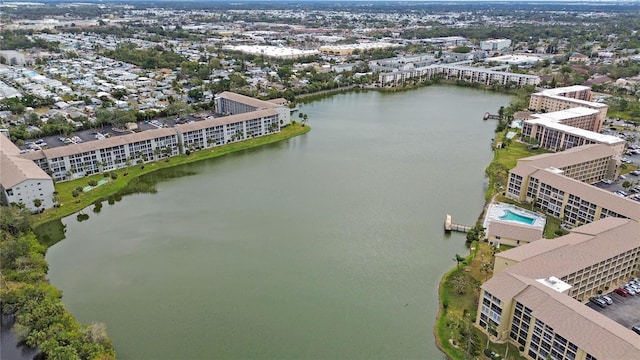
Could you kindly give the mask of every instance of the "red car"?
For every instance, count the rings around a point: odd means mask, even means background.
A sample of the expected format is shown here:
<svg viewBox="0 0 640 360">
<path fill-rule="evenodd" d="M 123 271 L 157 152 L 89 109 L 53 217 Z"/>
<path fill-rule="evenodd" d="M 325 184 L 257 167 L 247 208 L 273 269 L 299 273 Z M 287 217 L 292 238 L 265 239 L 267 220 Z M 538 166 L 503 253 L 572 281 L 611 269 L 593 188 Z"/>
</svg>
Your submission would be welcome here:
<svg viewBox="0 0 640 360">
<path fill-rule="evenodd" d="M 624 297 L 626 297 L 628 296 L 628 292 L 624 289 L 620 288 L 618 288 L 614 290 L 614 292 Z"/>
</svg>

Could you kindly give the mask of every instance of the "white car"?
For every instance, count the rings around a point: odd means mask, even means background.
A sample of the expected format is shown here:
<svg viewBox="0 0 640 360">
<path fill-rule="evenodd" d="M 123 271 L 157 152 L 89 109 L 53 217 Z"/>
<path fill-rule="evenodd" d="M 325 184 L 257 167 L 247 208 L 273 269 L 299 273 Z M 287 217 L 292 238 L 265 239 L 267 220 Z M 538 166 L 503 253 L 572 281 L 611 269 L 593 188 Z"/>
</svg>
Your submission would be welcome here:
<svg viewBox="0 0 640 360">
<path fill-rule="evenodd" d="M 634 288 L 627 286 L 624 287 L 624 288 L 628 293 L 629 295 L 633 295 L 632 296 L 637 294 L 637 293 Z"/>
<path fill-rule="evenodd" d="M 601 298 L 608 304 L 606 305 L 610 305 L 614 303 L 613 302 L 612 298 L 607 295 L 602 295 Z"/>
</svg>

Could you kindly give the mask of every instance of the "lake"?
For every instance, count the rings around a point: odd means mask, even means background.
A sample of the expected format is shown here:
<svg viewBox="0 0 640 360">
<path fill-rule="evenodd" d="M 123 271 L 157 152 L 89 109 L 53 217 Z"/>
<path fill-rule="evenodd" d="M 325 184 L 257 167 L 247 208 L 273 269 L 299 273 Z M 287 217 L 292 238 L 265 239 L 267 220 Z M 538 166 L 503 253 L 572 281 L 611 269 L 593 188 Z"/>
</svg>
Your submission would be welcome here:
<svg viewBox="0 0 640 360">
<path fill-rule="evenodd" d="M 437 286 L 443 273 L 455 266 L 455 254 L 468 254 L 463 234 L 443 234 L 444 214 L 451 214 L 456 223 L 474 224 L 482 209 L 487 181 L 483 172 L 493 156 L 489 140 L 494 137 L 495 120 L 482 121 L 483 114 L 509 104 L 510 96 L 466 88 L 434 86 L 399 93 L 355 92 L 328 97 L 298 107 L 308 116 L 312 132 L 283 142 L 193 164 L 153 175 L 158 178 L 157 193 L 130 195 L 94 214 L 91 206 L 83 211 L 90 219 L 78 223 L 76 215 L 63 219 L 65 239 L 50 248 L 47 255 L 50 282 L 63 290 L 65 305 L 82 323 L 105 322 L 119 359 L 391 359 L 430 359 L 443 357 L 434 342 L 433 329 L 438 308 Z"/>
</svg>

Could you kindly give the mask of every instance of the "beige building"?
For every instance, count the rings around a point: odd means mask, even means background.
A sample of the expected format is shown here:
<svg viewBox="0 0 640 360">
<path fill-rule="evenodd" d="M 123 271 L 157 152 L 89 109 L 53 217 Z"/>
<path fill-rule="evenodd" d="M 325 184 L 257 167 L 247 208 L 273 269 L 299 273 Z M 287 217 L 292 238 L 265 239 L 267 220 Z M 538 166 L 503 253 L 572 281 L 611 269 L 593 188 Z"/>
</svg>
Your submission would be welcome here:
<svg viewBox="0 0 640 360">
<path fill-rule="evenodd" d="M 227 116 L 257 111 L 267 109 L 273 109 L 278 112 L 279 120 L 279 126 L 286 126 L 290 124 L 290 109 L 286 106 L 287 102 L 286 100 L 282 98 L 274 99 L 267 101 L 262 100 L 231 92 L 226 91 L 217 95 L 215 99 L 216 111 L 219 114 Z"/>
<path fill-rule="evenodd" d="M 640 203 L 567 177 L 561 174 L 560 170 L 552 168 L 540 169 L 525 165 L 517 167 L 510 172 L 509 184 L 506 196 L 517 201 L 530 203 L 534 202 L 535 206 L 547 214 L 560 219 L 567 224 L 575 226 L 588 223 L 608 217 L 616 217 L 640 220 Z"/>
<path fill-rule="evenodd" d="M 529 110 L 540 112 L 552 112 L 564 110 L 577 107 L 582 107 L 592 109 L 598 111 L 597 120 L 597 124 L 590 130 L 597 132 L 602 131 L 602 125 L 606 117 L 608 105 L 592 101 L 592 93 L 590 87 L 586 86 L 575 85 L 561 88 L 547 89 L 531 95 L 529 106 Z"/>
<path fill-rule="evenodd" d="M 571 225 L 586 224 L 607 217 L 619 217 L 640 220 L 640 203 L 617 195 L 599 188 L 589 185 L 604 178 L 613 178 L 616 173 L 618 163 L 614 157 L 611 149 L 603 145 L 587 145 L 553 154 L 546 154 L 525 158 L 518 161 L 518 165 L 510 171 L 505 196 L 521 203 L 528 203 L 535 202 L 535 206 L 547 214 L 558 218 Z"/>
<path fill-rule="evenodd" d="M 18 204 L 22 204 L 33 212 L 38 212 L 53 207 L 55 203 L 54 194 L 54 186 L 53 181 L 49 175 L 30 160 L 25 159 L 20 156 L 20 149 L 11 142 L 4 134 L 0 134 L 0 189 L 1 193 L 0 200 L 6 205 L 13 203 Z"/>
<path fill-rule="evenodd" d="M 564 176 L 586 183 L 591 184 L 595 183 L 603 179 L 613 179 L 616 174 L 618 162 L 615 158 L 615 152 L 608 146 L 601 144 L 592 144 L 573 148 L 562 152 L 542 154 L 519 159 L 516 168 L 520 166 L 528 166 L 540 169 L 549 168 L 554 168 L 560 170 Z"/>
<path fill-rule="evenodd" d="M 626 141 L 615 136 L 600 134 L 600 133 L 583 129 L 592 126 L 596 127 L 601 125 L 595 116 L 598 113 L 594 110 L 583 108 L 575 108 L 566 110 L 544 114 L 532 114 L 533 119 L 523 121 L 522 128 L 522 136 L 536 140 L 540 147 L 553 151 L 559 151 L 589 144 L 604 144 L 610 147 L 615 153 L 615 157 L 620 159 L 624 153 Z M 579 116 L 571 116 L 570 113 L 585 113 L 585 115 Z"/>
<path fill-rule="evenodd" d="M 569 235 L 551 240 L 542 239 L 495 255 L 494 277 L 482 285 L 478 307 L 476 325 L 489 335 L 496 342 L 510 342 L 519 348 L 522 355 L 529 359 L 559 359 L 582 360 L 609 359 L 640 359 L 640 342 L 637 334 L 581 303 L 599 291 L 617 287 L 631 277 L 637 275 L 640 262 L 640 223 L 631 219 L 607 218 L 573 229 Z"/>
</svg>

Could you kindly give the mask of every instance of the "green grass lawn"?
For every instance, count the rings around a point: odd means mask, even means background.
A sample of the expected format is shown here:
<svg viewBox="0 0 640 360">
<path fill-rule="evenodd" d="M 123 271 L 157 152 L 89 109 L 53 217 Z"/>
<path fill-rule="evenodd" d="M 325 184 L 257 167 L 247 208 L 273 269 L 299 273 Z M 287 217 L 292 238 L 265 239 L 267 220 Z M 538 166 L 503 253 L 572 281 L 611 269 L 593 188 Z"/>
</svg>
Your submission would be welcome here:
<svg viewBox="0 0 640 360">
<path fill-rule="evenodd" d="M 486 169 L 486 173 L 489 178 L 489 185 L 485 197 L 488 202 L 496 193 L 502 192 L 507 184 L 508 178 L 508 172 L 516 166 L 518 159 L 541 154 L 549 152 L 543 149 L 529 150 L 526 144 L 512 141 L 509 145 L 503 148 L 494 148 L 494 157 L 492 161 Z M 505 133 L 496 133 L 496 139 L 501 139 Z"/>
<path fill-rule="evenodd" d="M 159 170 L 221 156 L 235 152 L 285 140 L 311 131 L 309 126 L 303 126 L 298 123 L 293 123 L 277 133 L 265 136 L 254 138 L 239 142 L 194 152 L 189 155 L 180 155 L 164 160 L 160 160 L 142 165 L 135 165 L 114 171 L 117 175 L 117 179 L 111 180 L 105 184 L 97 187 L 87 193 L 80 191 L 78 197 L 73 197 L 72 193 L 77 187 L 85 188 L 91 180 L 99 181 L 105 178 L 103 174 L 98 174 L 66 182 L 56 183 L 55 189 L 60 207 L 49 209 L 42 213 L 34 216 L 34 223 L 37 225 L 70 215 L 96 202 L 105 200 L 110 196 L 123 190 L 135 179 L 143 175 Z"/>
</svg>

